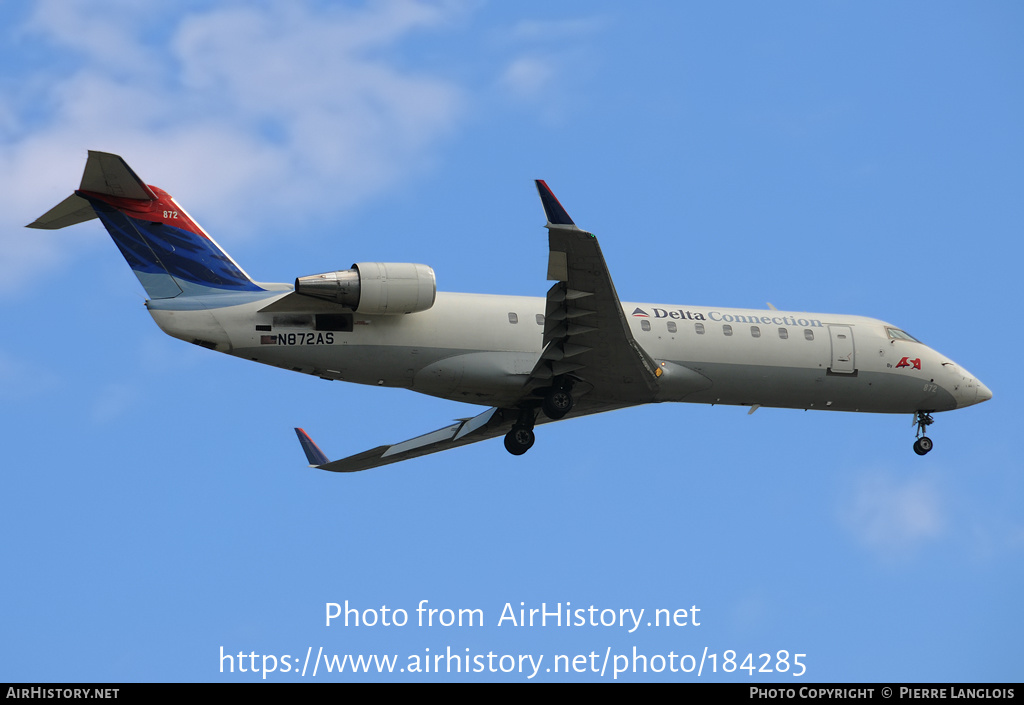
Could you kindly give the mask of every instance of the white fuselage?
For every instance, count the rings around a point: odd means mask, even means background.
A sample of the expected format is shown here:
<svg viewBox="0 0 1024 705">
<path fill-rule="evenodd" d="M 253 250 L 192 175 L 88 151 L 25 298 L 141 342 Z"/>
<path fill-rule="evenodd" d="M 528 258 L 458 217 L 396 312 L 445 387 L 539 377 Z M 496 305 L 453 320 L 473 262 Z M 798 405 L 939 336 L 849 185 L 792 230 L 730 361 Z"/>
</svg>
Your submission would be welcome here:
<svg viewBox="0 0 1024 705">
<path fill-rule="evenodd" d="M 663 369 L 657 400 L 890 413 L 949 410 L 983 401 L 992 395 L 972 374 L 920 342 L 893 336 L 886 322 L 858 316 L 652 304 L 622 303 L 623 312 L 635 339 Z M 432 309 L 408 315 L 353 315 L 344 330 L 326 330 L 314 313 L 260 313 L 264 308 L 286 295 L 284 291 L 227 302 L 220 298 L 210 307 L 195 299 L 179 303 L 172 300 L 147 302 L 152 316 L 164 331 L 175 337 L 247 359 L 325 378 L 381 386 L 400 387 L 439 397 L 483 405 L 504 406 L 518 398 L 541 352 L 545 298 L 438 292 Z"/>
</svg>

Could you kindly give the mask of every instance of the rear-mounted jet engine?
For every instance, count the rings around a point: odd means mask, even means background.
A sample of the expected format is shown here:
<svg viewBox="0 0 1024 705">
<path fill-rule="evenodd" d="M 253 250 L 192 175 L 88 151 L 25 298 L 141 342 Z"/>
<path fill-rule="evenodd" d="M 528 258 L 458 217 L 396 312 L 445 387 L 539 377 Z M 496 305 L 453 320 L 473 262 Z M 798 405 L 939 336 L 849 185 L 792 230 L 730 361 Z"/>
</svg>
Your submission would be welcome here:
<svg viewBox="0 0 1024 705">
<path fill-rule="evenodd" d="M 436 283 L 434 271 L 427 265 L 406 263 L 382 263 L 371 262 L 353 264 L 351 269 L 301 277 L 295 280 L 296 293 L 338 303 L 360 314 L 403 314 L 424 311 L 432 307 L 436 296 Z"/>
</svg>

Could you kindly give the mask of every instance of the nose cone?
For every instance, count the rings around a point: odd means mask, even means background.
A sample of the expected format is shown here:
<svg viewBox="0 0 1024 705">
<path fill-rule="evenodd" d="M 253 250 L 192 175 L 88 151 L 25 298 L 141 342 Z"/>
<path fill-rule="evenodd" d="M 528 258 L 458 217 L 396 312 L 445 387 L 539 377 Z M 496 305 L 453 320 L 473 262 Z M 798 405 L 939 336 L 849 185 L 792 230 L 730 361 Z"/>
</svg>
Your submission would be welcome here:
<svg viewBox="0 0 1024 705">
<path fill-rule="evenodd" d="M 955 395 L 958 403 L 957 407 L 966 407 L 986 401 L 992 398 L 992 393 L 987 386 L 982 383 L 978 379 L 965 369 L 959 368 L 960 378 Z"/>
<path fill-rule="evenodd" d="M 992 393 L 986 385 L 975 379 L 977 387 L 977 392 L 976 403 L 987 401 L 993 397 Z"/>
</svg>

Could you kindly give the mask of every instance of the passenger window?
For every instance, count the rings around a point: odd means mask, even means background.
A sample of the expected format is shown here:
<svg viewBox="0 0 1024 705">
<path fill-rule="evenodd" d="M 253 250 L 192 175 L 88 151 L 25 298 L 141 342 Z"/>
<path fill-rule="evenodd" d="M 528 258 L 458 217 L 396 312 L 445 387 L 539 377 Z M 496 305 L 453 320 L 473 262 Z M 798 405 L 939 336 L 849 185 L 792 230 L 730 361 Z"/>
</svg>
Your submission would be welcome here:
<svg viewBox="0 0 1024 705">
<path fill-rule="evenodd" d="M 757 338 L 759 338 L 761 334 L 760 329 L 758 326 L 752 326 L 750 330 L 751 332 L 752 337 Z"/>
<path fill-rule="evenodd" d="M 809 329 L 805 329 L 804 332 L 805 339 L 809 341 L 813 341 L 814 339 L 814 334 L 813 330 Z"/>
<path fill-rule="evenodd" d="M 538 325 L 544 325 L 544 323 L 545 319 L 543 314 L 537 314 L 536 317 L 536 321 Z"/>
<path fill-rule="evenodd" d="M 723 326 L 723 332 L 725 336 L 732 336 L 733 332 L 732 326 L 727 324 Z"/>
<path fill-rule="evenodd" d="M 669 321 L 668 323 L 667 321 L 667 326 L 668 332 L 672 333 L 676 333 L 677 331 L 677 324 L 673 321 Z"/>
<path fill-rule="evenodd" d="M 650 331 L 651 329 L 651 325 L 649 320 L 642 320 L 641 322 L 641 326 L 642 330 L 646 331 Z"/>
<path fill-rule="evenodd" d="M 695 323 L 695 330 L 697 334 L 703 335 L 705 332 L 705 327 L 703 323 L 697 322 L 699 323 Z"/>
<path fill-rule="evenodd" d="M 508 319 L 511 324 L 517 324 L 518 322 L 518 318 L 517 314 L 513 312 L 509 312 L 508 315 Z"/>
<path fill-rule="evenodd" d="M 778 330 L 779 338 L 784 340 L 789 338 L 788 337 L 788 329 L 784 328 L 779 328 Z"/>
</svg>

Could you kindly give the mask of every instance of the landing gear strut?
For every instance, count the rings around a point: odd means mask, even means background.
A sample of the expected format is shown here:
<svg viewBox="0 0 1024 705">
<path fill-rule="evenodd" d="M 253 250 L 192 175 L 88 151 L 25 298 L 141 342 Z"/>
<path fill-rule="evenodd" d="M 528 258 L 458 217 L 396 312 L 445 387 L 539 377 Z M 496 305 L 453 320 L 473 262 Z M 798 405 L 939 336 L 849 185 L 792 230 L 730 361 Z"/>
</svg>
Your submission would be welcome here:
<svg viewBox="0 0 1024 705">
<path fill-rule="evenodd" d="M 913 445 L 914 452 L 920 455 L 926 455 L 933 447 L 933 441 L 925 435 L 926 428 L 934 422 L 933 418 L 929 412 L 918 411 L 915 415 L 915 422 L 917 426 L 917 439 Z"/>
<path fill-rule="evenodd" d="M 533 429 L 536 414 L 530 409 L 523 409 L 514 425 L 504 438 L 505 447 L 508 452 L 517 456 L 525 453 L 531 448 L 535 441 L 535 437 Z"/>
<path fill-rule="evenodd" d="M 544 395 L 540 404 L 540 408 L 548 419 L 559 420 L 566 416 L 572 409 L 574 405 L 574 400 L 571 392 L 574 380 L 565 376 L 560 376 Z M 518 418 L 504 439 L 505 446 L 509 453 L 519 456 L 525 453 L 531 448 L 535 441 L 533 428 L 537 417 L 537 408 L 521 408 Z"/>
</svg>

